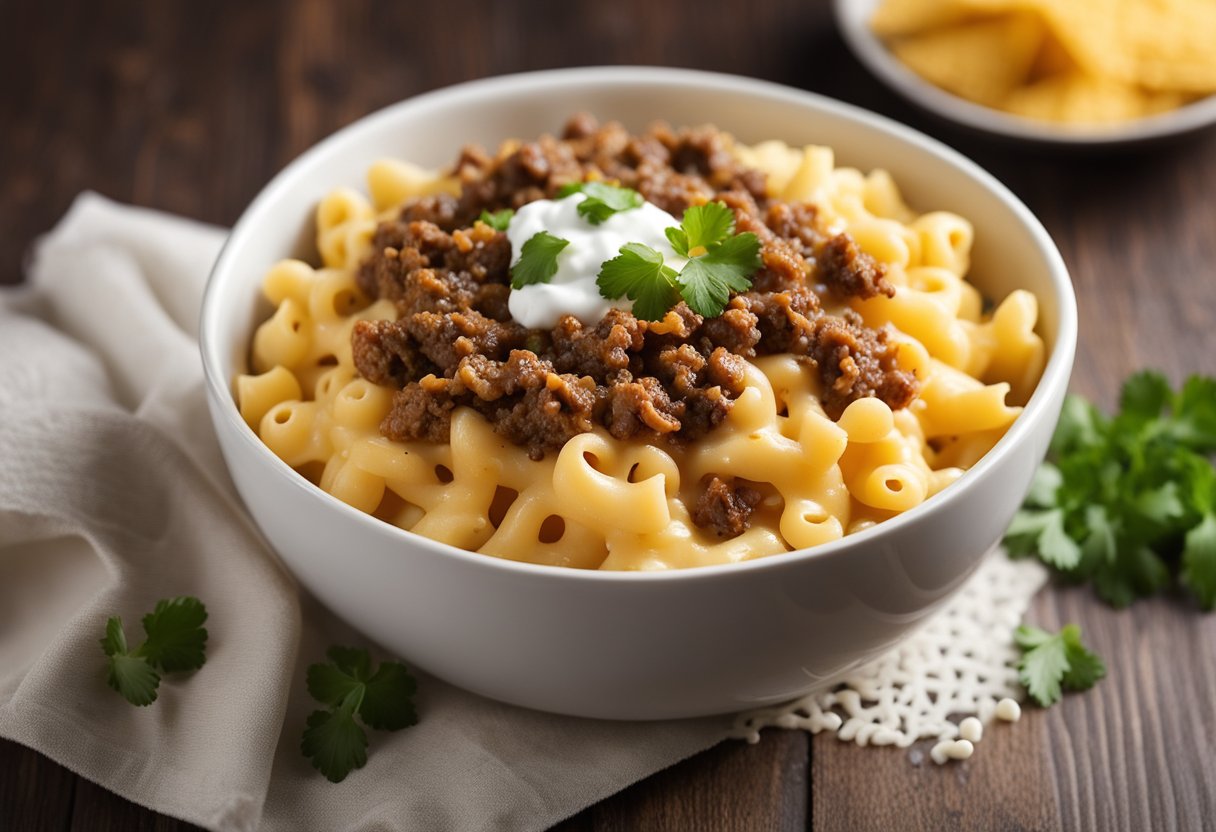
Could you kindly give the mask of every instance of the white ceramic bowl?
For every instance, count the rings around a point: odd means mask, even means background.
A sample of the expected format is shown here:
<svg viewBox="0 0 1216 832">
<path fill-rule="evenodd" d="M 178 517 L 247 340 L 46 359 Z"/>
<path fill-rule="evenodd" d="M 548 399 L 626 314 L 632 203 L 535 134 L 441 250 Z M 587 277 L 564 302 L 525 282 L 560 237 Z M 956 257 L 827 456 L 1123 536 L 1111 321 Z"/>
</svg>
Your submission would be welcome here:
<svg viewBox="0 0 1216 832">
<path fill-rule="evenodd" d="M 1009 191 L 969 161 L 921 134 L 871 114 L 806 92 L 730 76 L 656 68 L 586 68 L 501 77 L 440 90 L 394 105 L 341 130 L 290 164 L 259 195 L 238 222 L 215 266 L 204 302 L 200 336 L 211 412 L 231 474 L 254 519 L 301 583 L 337 614 L 409 662 L 456 685 L 500 700 L 549 711 L 601 718 L 654 719 L 719 713 L 785 700 L 829 682 L 900 640 L 961 585 L 1004 531 L 1046 450 L 1066 389 L 1077 339 L 1075 301 L 1063 262 L 1044 229 Z M 233 380 L 245 367 L 252 330 L 270 311 L 259 296 L 266 268 L 282 257 L 307 253 L 314 206 L 335 185 L 360 186 L 369 163 L 387 155 L 438 167 L 451 162 L 462 145 L 558 130 L 570 114 L 581 109 L 637 129 L 659 117 L 676 124 L 716 123 L 747 143 L 769 138 L 834 146 L 842 164 L 888 168 L 916 207 L 958 211 L 976 224 L 973 279 L 995 297 L 1021 286 L 1038 295 L 1050 358 L 1036 394 L 1002 441 L 958 482 L 916 509 L 867 531 L 816 549 L 737 564 L 663 573 L 605 573 L 517 563 L 455 549 L 380 522 L 328 496 L 278 460 L 243 422 L 234 403 Z"/>
<path fill-rule="evenodd" d="M 1090 149 L 1139 144 L 1182 135 L 1216 124 L 1216 95 L 1206 97 L 1180 108 L 1142 119 L 1106 126 L 1074 126 L 1054 124 L 1022 117 L 983 106 L 952 94 L 927 81 L 899 61 L 870 27 L 868 21 L 883 0 L 834 0 L 834 9 L 838 27 L 852 52 L 878 78 L 913 103 L 939 116 L 970 128 L 1022 141 Z"/>
</svg>

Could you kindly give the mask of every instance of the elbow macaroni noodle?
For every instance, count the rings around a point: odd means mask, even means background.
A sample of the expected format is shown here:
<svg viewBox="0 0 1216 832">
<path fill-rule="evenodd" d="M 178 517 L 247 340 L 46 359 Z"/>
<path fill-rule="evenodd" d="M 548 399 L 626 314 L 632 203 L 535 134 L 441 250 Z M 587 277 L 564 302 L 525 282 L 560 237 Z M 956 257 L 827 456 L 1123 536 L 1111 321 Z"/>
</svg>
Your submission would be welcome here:
<svg viewBox="0 0 1216 832">
<path fill-rule="evenodd" d="M 829 542 L 912 508 L 956 480 L 1000 439 L 1037 383 L 1046 355 L 1036 333 L 1037 299 L 1015 290 L 987 316 L 979 292 L 965 280 L 974 230 L 963 217 L 941 211 L 918 216 L 906 205 L 889 174 L 836 167 L 831 149 L 768 143 L 736 149 L 742 161 L 767 172 L 770 193 L 784 200 L 814 202 L 833 229 L 849 231 L 865 251 L 887 265 L 896 296 L 850 301 L 869 326 L 890 328 L 901 364 L 921 381 L 921 394 L 908 408 L 894 412 L 878 398 L 855 400 L 834 423 L 822 412 L 814 373 L 787 354 L 754 359 L 748 367 L 746 387 L 721 427 L 685 449 L 616 440 L 601 430 L 576 436 L 540 462 L 498 435 L 480 414 L 465 408 L 454 412 L 449 445 L 393 442 L 380 435 L 378 426 L 391 407 L 394 392 L 359 378 L 353 365 L 350 333 L 357 319 L 393 319 L 397 312 L 389 301 L 370 302 L 354 282 L 357 265 L 368 252 L 378 220 L 408 198 L 456 189 L 455 181 L 401 162 L 379 162 L 369 171 L 370 200 L 350 189 L 333 191 L 316 210 L 320 269 L 294 259 L 277 263 L 264 279 L 264 293 L 277 311 L 257 329 L 252 346 L 252 373 L 236 379 L 240 414 L 277 456 L 338 499 L 394 525 L 467 550 L 514 560 L 584 568 L 665 569 L 745 560 Z M 761 493 L 749 531 L 723 541 L 695 526 L 690 515 L 703 476 L 741 479 Z"/>
</svg>

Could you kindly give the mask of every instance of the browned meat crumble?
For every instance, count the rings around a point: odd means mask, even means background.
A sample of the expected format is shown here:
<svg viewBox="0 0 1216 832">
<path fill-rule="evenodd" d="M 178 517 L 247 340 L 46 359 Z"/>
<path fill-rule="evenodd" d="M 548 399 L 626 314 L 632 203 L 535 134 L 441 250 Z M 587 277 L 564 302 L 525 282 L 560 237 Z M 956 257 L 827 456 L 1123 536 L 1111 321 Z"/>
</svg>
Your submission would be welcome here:
<svg viewBox="0 0 1216 832">
<path fill-rule="evenodd" d="M 745 485 L 731 485 L 717 477 L 710 477 L 692 513 L 693 520 L 698 526 L 713 528 L 719 537 L 732 538 L 741 534 L 750 527 L 750 517 L 753 510 L 762 498 L 760 492 Z"/>
<path fill-rule="evenodd" d="M 847 235 L 826 233 L 812 205 L 780 203 L 765 196 L 763 173 L 740 166 L 730 152 L 729 138 L 712 126 L 675 130 L 661 124 L 636 137 L 614 122 L 600 126 L 587 114 L 572 117 L 560 139 L 546 135 L 493 158 L 476 147 L 465 148 L 456 164 L 462 194 L 426 197 L 407 204 L 396 219 L 380 224 L 357 278 L 365 293 L 397 304 L 398 321 L 358 321 L 353 332 L 354 362 L 364 378 L 399 390 L 380 431 L 393 440 L 448 441 L 452 409 L 468 405 L 485 415 L 495 430 L 539 459 L 575 435 L 603 426 L 613 437 L 688 443 L 722 423 L 744 386 L 744 358 L 790 352 L 814 367 L 823 383 L 823 407 L 833 419 L 854 399 L 876 395 L 893 408 L 905 407 L 916 394 L 915 378 L 896 366 L 896 351 L 884 331 L 869 329 L 855 313 L 827 314 L 820 300 L 895 294 L 882 268 Z M 707 320 L 680 303 L 660 322 L 646 322 L 615 308 L 593 326 L 566 315 L 553 330 L 528 330 L 512 320 L 508 311 L 510 247 L 505 235 L 475 221 L 482 211 L 516 208 L 536 199 L 553 198 L 563 185 L 590 177 L 619 181 L 678 218 L 689 206 L 718 199 L 735 211 L 737 230 L 757 233 L 763 265 L 749 291 L 734 296 L 721 316 Z M 693 519 L 727 538 L 743 533 L 759 494 L 714 478 L 697 505 Z"/>
</svg>

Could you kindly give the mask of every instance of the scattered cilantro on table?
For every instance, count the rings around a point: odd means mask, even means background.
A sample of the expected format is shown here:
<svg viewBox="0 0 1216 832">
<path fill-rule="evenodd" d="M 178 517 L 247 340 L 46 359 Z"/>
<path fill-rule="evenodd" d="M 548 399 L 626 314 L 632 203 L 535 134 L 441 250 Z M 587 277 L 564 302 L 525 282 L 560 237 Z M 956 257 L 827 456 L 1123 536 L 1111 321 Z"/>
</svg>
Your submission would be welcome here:
<svg viewBox="0 0 1216 832">
<path fill-rule="evenodd" d="M 501 232 L 507 230 L 510 222 L 514 215 L 514 211 L 508 208 L 493 212 L 487 210 L 483 210 L 478 218 L 479 221 L 484 223 L 494 229 Z"/>
<path fill-rule="evenodd" d="M 1034 700 L 1044 708 L 1060 700 L 1063 690 L 1076 691 L 1087 690 L 1106 675 L 1106 666 L 1098 656 L 1082 645 L 1080 628 L 1074 624 L 1068 624 L 1056 635 L 1037 628 L 1023 625 L 1017 628 L 1014 637 L 1023 654 L 1017 665 L 1020 680 Z"/>
<path fill-rule="evenodd" d="M 613 300 L 625 296 L 634 301 L 633 313 L 642 320 L 658 320 L 682 298 L 692 310 L 707 318 L 722 314 L 731 292 L 745 291 L 751 284 L 750 277 L 761 265 L 759 239 L 751 232 L 735 234 L 734 213 L 722 202 L 689 207 L 679 226 L 666 229 L 665 233 L 675 252 L 689 259 L 679 273 L 665 265 L 660 251 L 638 243 L 629 243 L 621 247 L 619 256 L 604 263 L 596 280 L 602 296 Z"/>
<path fill-rule="evenodd" d="M 1006 531 L 1005 545 L 1012 556 L 1035 555 L 1068 579 L 1092 582 L 1099 596 L 1114 606 L 1125 606 L 1168 585 L 1174 572 L 1205 609 L 1216 609 L 1216 470 L 1209 456 L 1216 450 L 1216 379 L 1193 375 L 1176 393 L 1160 373 L 1145 371 L 1130 376 L 1123 386 L 1118 414 L 1108 418 L 1080 396 L 1067 397 L 1047 460 L 1037 473 L 1027 500 Z"/>
<path fill-rule="evenodd" d="M 558 198 L 564 198 L 576 193 L 583 193 L 586 198 L 576 206 L 578 214 L 593 225 L 599 225 L 616 213 L 641 207 L 644 202 L 643 196 L 633 189 L 615 186 L 603 182 L 594 181 L 588 182 L 574 183 L 563 186 L 558 193 Z"/>
<path fill-rule="evenodd" d="M 353 770 L 363 767 L 367 759 L 367 737 L 356 716 L 366 725 L 377 730 L 396 731 L 413 725 L 418 721 L 413 700 L 417 684 L 403 663 L 383 661 L 373 673 L 371 658 L 367 650 L 334 646 L 327 651 L 328 662 L 312 664 L 307 668 L 307 687 L 313 698 L 326 705 L 328 709 L 314 711 L 308 718 L 301 744 L 301 751 L 330 782 L 340 782 Z"/>
<path fill-rule="evenodd" d="M 100 641 L 107 659 L 107 684 L 132 704 L 145 707 L 155 701 L 162 673 L 191 671 L 200 668 L 205 662 L 205 647 L 208 633 L 202 626 L 208 617 L 205 606 L 196 598 L 187 596 L 161 600 L 150 614 L 144 616 L 142 622 L 146 635 L 145 642 L 133 649 L 129 648 L 120 616 L 107 619 L 105 635 Z"/>
<path fill-rule="evenodd" d="M 512 289 L 520 289 L 528 285 L 549 282 L 558 269 L 557 256 L 569 245 L 569 241 L 555 236 L 545 231 L 540 231 L 523 243 L 518 261 L 511 267 Z"/>
</svg>

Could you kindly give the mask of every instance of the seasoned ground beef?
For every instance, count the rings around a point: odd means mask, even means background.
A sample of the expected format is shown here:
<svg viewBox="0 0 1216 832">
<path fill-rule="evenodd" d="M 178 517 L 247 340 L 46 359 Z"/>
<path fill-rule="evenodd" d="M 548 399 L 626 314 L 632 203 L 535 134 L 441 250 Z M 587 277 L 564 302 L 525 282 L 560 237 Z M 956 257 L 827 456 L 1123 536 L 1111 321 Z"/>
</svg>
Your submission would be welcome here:
<svg viewBox="0 0 1216 832">
<path fill-rule="evenodd" d="M 728 484 L 716 476 L 710 478 L 697 502 L 692 515 L 694 521 L 698 526 L 713 528 L 718 536 L 724 538 L 732 538 L 741 534 L 750 527 L 750 515 L 761 498 L 761 493 L 747 486 Z"/>
<path fill-rule="evenodd" d="M 493 157 L 475 146 L 463 150 L 454 168 L 461 185 L 460 196 L 440 195 L 414 200 L 376 230 L 370 255 L 357 271 L 358 284 L 369 296 L 393 300 L 400 315 L 396 321 L 360 321 L 353 330 L 354 363 L 366 379 L 398 389 L 381 432 L 396 440 L 447 441 L 452 409 L 466 405 L 483 413 L 500 433 L 539 459 L 578 434 L 601 426 L 616 438 L 684 443 L 706 434 L 723 421 L 744 386 L 745 358 L 790 352 L 814 368 L 822 381 L 824 410 L 834 419 L 856 398 L 876 395 L 894 408 L 904 407 L 916 394 L 915 378 L 897 367 L 895 349 L 883 331 L 870 330 L 855 313 L 829 314 L 823 304 L 895 293 L 882 268 L 847 235 L 828 233 L 812 205 L 782 203 L 766 197 L 764 175 L 735 161 L 728 136 L 711 127 L 674 130 L 662 124 L 635 136 L 616 123 L 600 125 L 587 114 L 572 117 L 560 138 L 548 136 L 514 146 Z M 592 325 L 564 316 L 552 330 L 528 330 L 511 319 L 508 311 L 510 247 L 505 235 L 476 220 L 484 210 L 514 209 L 590 177 L 618 181 L 679 218 L 689 206 L 720 199 L 735 213 L 737 231 L 752 231 L 760 239 L 762 268 L 753 276 L 751 290 L 734 295 L 721 316 L 705 320 L 681 302 L 659 322 L 647 322 L 616 308 Z M 693 516 L 725 538 L 742 533 L 758 497 L 754 490 L 712 479 Z"/>
</svg>

